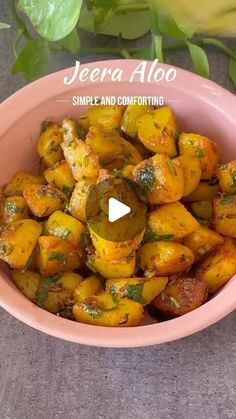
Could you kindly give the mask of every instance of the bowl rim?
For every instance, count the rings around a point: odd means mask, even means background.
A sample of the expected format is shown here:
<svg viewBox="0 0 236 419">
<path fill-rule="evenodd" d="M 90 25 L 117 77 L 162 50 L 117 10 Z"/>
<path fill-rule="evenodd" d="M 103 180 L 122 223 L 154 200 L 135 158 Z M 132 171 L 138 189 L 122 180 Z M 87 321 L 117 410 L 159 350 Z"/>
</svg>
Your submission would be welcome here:
<svg viewBox="0 0 236 419">
<path fill-rule="evenodd" d="M 197 332 L 220 320 L 236 308 L 236 277 L 232 278 L 217 295 L 205 304 L 181 317 L 164 322 L 130 328 L 118 328 L 95 326 L 69 321 L 52 314 L 36 306 L 0 275 L 0 286 L 1 290 L 0 301 L 0 306 L 19 320 L 36 329 L 58 338 L 77 343 L 96 346 L 119 348 L 148 346 L 167 342 L 182 338 Z M 4 114 L 0 128 L 0 137 L 7 133 L 8 129 L 28 112 L 32 110 L 32 91 L 34 91 L 34 102 L 36 106 L 52 98 L 68 92 L 76 87 L 80 89 L 81 85 L 78 80 L 71 86 L 65 86 L 62 81 L 75 67 L 71 67 L 46 76 L 20 89 L 0 104 L 0 114 Z M 214 82 L 201 77 L 184 69 L 161 63 L 161 67 L 165 70 L 174 67 L 177 71 L 177 85 L 182 92 L 193 88 L 195 96 L 201 97 L 212 106 L 227 115 L 227 119 L 233 122 L 236 118 L 236 111 L 234 116 L 232 110 L 232 100 L 235 108 L 236 100 L 234 95 Z M 107 67 L 114 69 L 118 67 L 123 69 L 122 83 L 129 81 L 130 72 L 143 60 L 121 60 L 98 61 L 81 65 L 81 69 L 86 68 L 92 69 L 95 65 L 101 69 Z M 90 85 L 95 86 L 101 82 L 83 81 L 83 87 Z M 18 298 L 12 298 L 12 292 L 14 288 Z M 156 84 L 165 85 L 165 81 Z M 149 61 L 148 66 L 153 62 Z"/>
</svg>

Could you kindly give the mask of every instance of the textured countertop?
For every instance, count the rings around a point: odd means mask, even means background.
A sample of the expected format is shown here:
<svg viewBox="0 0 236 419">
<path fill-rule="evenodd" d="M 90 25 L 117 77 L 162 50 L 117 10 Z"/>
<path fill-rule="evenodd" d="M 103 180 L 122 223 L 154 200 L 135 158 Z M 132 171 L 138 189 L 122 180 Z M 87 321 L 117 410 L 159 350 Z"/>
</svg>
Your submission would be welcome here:
<svg viewBox="0 0 236 419">
<path fill-rule="evenodd" d="M 179 341 L 159 346 L 136 349 L 106 349 L 82 346 L 62 341 L 34 330 L 15 319 L 4 311 L 0 309 L 0 419 L 7 419 L 139 419 L 216 419 L 236 418 L 236 312 L 204 331 Z M 0 64 L 0 102 L 25 84 L 20 76 L 14 77 L 10 76 L 12 31 L 1 31 L 0 36 L 1 59 Z M 233 90 L 226 73 L 226 61 L 224 56 L 215 51 L 210 52 L 212 74 L 211 78 L 227 88 Z M 50 71 L 73 65 L 73 57 L 65 54 L 55 56 Z M 175 64 L 187 68 L 191 68 L 187 55 L 183 51 L 175 60 Z M 81 61 L 90 61 L 104 57 L 86 56 Z M 0 16 L 0 20 L 9 21 L 6 15 Z M 3 0 L 3 13 L 8 2 Z"/>
</svg>

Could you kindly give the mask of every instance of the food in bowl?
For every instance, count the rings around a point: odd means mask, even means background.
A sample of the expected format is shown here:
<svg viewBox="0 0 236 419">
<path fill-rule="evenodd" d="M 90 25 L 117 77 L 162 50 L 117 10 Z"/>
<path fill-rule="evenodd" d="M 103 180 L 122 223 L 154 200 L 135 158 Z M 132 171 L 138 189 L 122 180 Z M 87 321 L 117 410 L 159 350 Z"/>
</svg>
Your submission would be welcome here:
<svg viewBox="0 0 236 419">
<path fill-rule="evenodd" d="M 147 310 L 154 316 L 163 316 L 167 319 L 183 315 L 197 308 L 222 287 L 236 272 L 236 194 L 236 162 L 221 164 L 220 153 L 216 144 L 205 136 L 194 133 L 178 133 L 173 111 L 168 107 L 154 108 L 150 106 L 131 105 L 127 106 L 99 106 L 91 107 L 78 121 L 66 117 L 61 124 L 50 121 L 45 121 L 36 147 L 40 160 L 38 175 L 19 171 L 2 189 L 1 204 L 0 258 L 12 267 L 12 279 L 23 294 L 40 307 L 52 313 L 83 323 L 113 327 L 138 326 Z M 87 203 L 92 189 L 102 182 L 112 194 L 119 185 L 121 194 L 135 194 L 147 211 L 147 226 L 133 236 L 119 242 L 120 232 L 114 224 L 111 240 L 98 233 L 88 218 Z M 99 207 L 99 222 L 107 217 L 108 203 L 103 189 L 102 198 L 93 204 Z"/>
</svg>

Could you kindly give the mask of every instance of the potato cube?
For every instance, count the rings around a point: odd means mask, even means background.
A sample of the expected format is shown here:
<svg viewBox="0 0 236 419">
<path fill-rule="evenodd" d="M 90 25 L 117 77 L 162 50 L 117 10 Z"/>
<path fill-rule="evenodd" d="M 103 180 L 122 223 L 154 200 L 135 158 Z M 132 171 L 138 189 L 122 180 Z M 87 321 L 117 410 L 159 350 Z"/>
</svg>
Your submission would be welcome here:
<svg viewBox="0 0 236 419">
<path fill-rule="evenodd" d="M 123 112 L 123 107 L 118 105 L 111 106 L 107 105 L 100 105 L 98 106 L 93 106 L 86 111 L 84 115 L 80 116 L 79 120 L 79 124 L 84 128 L 88 130 L 91 125 L 99 125 L 108 130 L 112 129 L 116 129 L 120 127 L 120 124 Z"/>
<path fill-rule="evenodd" d="M 123 115 L 121 122 L 121 130 L 127 135 L 132 138 L 136 138 L 137 136 L 138 131 L 137 122 L 138 118 L 145 113 L 149 112 L 154 111 L 153 107 L 149 105 L 145 105 L 133 104 L 132 105 L 128 105 Z"/>
<path fill-rule="evenodd" d="M 236 238 L 236 195 L 221 195 L 218 197 L 214 198 L 213 203 L 213 225 L 215 230 L 221 235 Z"/>
<path fill-rule="evenodd" d="M 24 190 L 24 197 L 28 206 L 32 212 L 36 217 L 45 217 L 51 215 L 54 211 L 63 209 L 67 201 L 66 195 L 59 190 L 49 185 L 28 185 Z"/>
<path fill-rule="evenodd" d="M 189 206 L 194 216 L 200 220 L 207 220 L 207 221 L 211 219 L 213 214 L 213 207 L 212 200 L 202 200 L 204 201 L 192 202 L 189 205 Z"/>
<path fill-rule="evenodd" d="M 214 251 L 217 246 L 221 245 L 224 241 L 223 237 L 214 231 L 204 226 L 199 226 L 199 228 L 194 231 L 184 238 L 183 244 L 192 250 L 195 256 L 195 262 L 201 259 L 213 251 Z"/>
<path fill-rule="evenodd" d="M 75 186 L 75 181 L 69 166 L 67 162 L 65 160 L 61 160 L 61 161 L 56 163 L 51 167 L 47 169 L 44 173 L 45 178 L 49 184 L 59 189 L 69 198 L 70 198 Z"/>
<path fill-rule="evenodd" d="M 101 280 L 97 276 L 93 275 L 83 280 L 76 288 L 74 292 L 74 298 L 77 303 L 81 302 L 85 300 L 102 291 L 103 287 L 103 284 Z"/>
<path fill-rule="evenodd" d="M 88 196 L 90 186 L 93 184 L 93 181 L 88 179 L 84 179 L 76 183 L 75 188 L 72 194 L 69 204 L 69 209 L 72 216 L 79 220 L 83 222 L 86 222 L 86 204 Z"/>
<path fill-rule="evenodd" d="M 1 224 L 7 224 L 16 221 L 29 218 L 28 210 L 25 199 L 23 197 L 19 196 L 10 196 L 12 197 L 4 198 L 2 202 L 3 206 L 0 221 Z"/>
<path fill-rule="evenodd" d="M 37 146 L 37 151 L 40 157 L 46 165 L 49 167 L 53 165 L 57 162 L 63 159 L 63 155 L 61 145 L 63 139 L 61 130 L 60 126 L 56 123 L 52 122 L 45 123 L 45 128 L 41 134 L 38 141 Z"/>
<path fill-rule="evenodd" d="M 219 166 L 216 173 L 219 180 L 220 188 L 222 192 L 229 193 L 235 193 L 236 191 L 236 160 L 235 160 Z"/>
<path fill-rule="evenodd" d="M 215 178 L 210 181 L 201 181 L 195 190 L 189 195 L 185 197 L 184 196 L 184 201 L 189 202 L 196 202 L 201 201 L 212 200 L 218 193 L 220 189 L 219 186 L 218 182 L 215 182 Z"/>
<path fill-rule="evenodd" d="M 40 283 L 40 276 L 38 273 L 28 270 L 24 271 L 16 270 L 12 270 L 11 273 L 11 277 L 13 281 L 19 290 L 29 299 L 34 302 L 36 302 L 37 298 L 37 294 Z"/>
<path fill-rule="evenodd" d="M 23 196 L 23 192 L 26 186 L 34 184 L 37 185 L 44 183 L 44 182 L 42 178 L 43 177 L 37 176 L 28 172 L 20 171 L 22 172 L 17 172 L 12 178 L 10 182 L 8 183 L 4 189 L 4 195 L 5 197 L 16 196 Z"/>
<path fill-rule="evenodd" d="M 44 233 L 53 236 L 58 237 L 64 240 L 68 241 L 75 247 L 79 247 L 80 245 L 82 235 L 84 231 L 84 225 L 79 221 L 73 217 L 61 211 L 56 211 L 49 217 L 45 224 L 44 229 Z"/>
<path fill-rule="evenodd" d="M 188 195 L 196 189 L 200 181 L 201 177 L 201 165 L 199 160 L 196 156 L 188 155 L 182 155 L 172 160 L 177 164 L 178 164 L 182 167 L 184 176 L 184 191 L 183 196 L 187 196 Z"/>
<path fill-rule="evenodd" d="M 132 252 L 129 256 L 118 259 L 110 260 L 106 260 L 101 258 L 96 254 L 90 255 L 87 261 L 87 265 L 93 272 L 98 273 L 105 278 L 127 278 L 133 275 L 135 269 L 135 265 L 136 261 L 135 252 Z"/>
</svg>

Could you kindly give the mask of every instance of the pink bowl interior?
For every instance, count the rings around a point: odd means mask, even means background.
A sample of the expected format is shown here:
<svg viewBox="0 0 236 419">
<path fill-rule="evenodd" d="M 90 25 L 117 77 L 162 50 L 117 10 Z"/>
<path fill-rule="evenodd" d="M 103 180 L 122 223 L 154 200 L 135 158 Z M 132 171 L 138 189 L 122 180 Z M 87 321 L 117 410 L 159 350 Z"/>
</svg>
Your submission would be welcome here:
<svg viewBox="0 0 236 419">
<path fill-rule="evenodd" d="M 123 82 L 76 82 L 69 86 L 62 84 L 65 76 L 72 73 L 73 69 L 69 69 L 53 74 L 33 83 L 18 92 L 0 105 L 1 124 L 0 131 L 0 183 L 4 184 L 17 170 L 24 170 L 37 171 L 38 161 L 35 149 L 36 140 L 39 134 L 41 122 L 45 119 L 52 118 L 59 121 L 65 116 L 77 117 L 84 109 L 72 106 L 71 101 L 72 96 L 128 96 L 164 96 L 165 103 L 171 106 L 177 117 L 178 126 L 180 130 L 202 133 L 217 142 L 221 150 L 223 160 L 227 161 L 236 158 L 236 98 L 231 94 L 214 83 L 178 68 L 175 82 L 147 83 L 129 83 L 130 74 L 139 63 L 134 60 L 117 60 L 85 65 L 91 69 L 95 66 L 101 68 L 107 67 L 123 69 Z M 236 307 L 236 278 L 232 278 L 227 284 L 212 300 L 185 316 L 162 323 L 149 324 L 130 329 L 97 327 L 73 322 L 55 316 L 37 307 L 28 300 L 18 291 L 9 278 L 9 272 L 5 265 L 1 263 L 0 290 L 0 305 L 16 317 L 29 325 L 49 334 L 71 341 L 84 344 L 115 347 L 126 347 L 150 345 L 173 340 L 186 336 L 202 329 L 222 318 Z M 168 65 L 161 65 L 167 70 Z"/>
</svg>

